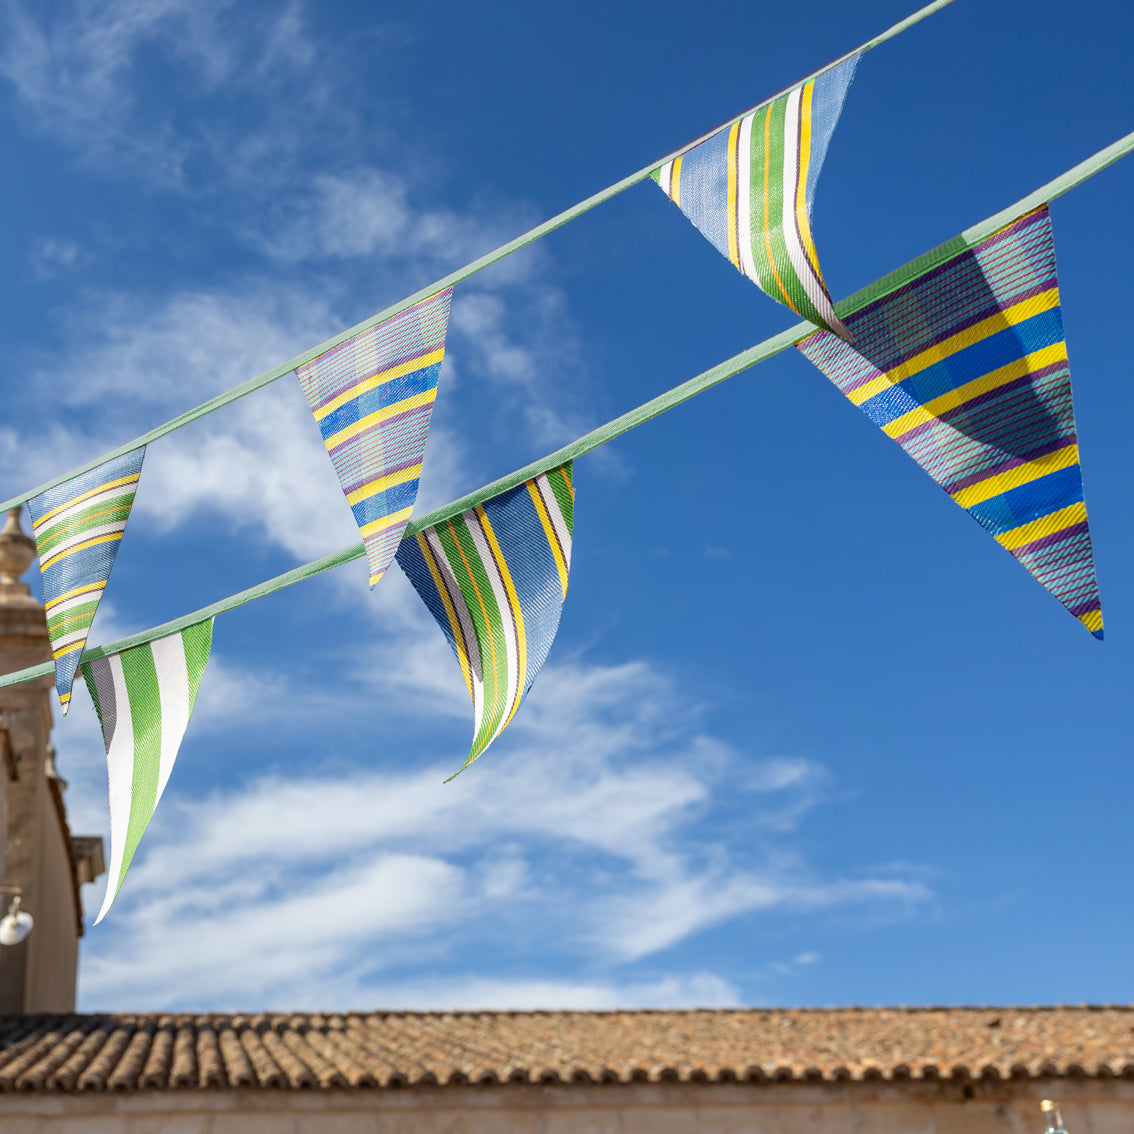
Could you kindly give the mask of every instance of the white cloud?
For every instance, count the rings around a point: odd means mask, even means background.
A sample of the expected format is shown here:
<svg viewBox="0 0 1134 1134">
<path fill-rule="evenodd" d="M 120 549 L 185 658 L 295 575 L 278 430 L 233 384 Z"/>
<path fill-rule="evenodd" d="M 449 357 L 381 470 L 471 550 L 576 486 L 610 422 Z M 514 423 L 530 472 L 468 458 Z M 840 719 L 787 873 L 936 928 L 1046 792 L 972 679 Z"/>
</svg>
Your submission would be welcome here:
<svg viewBox="0 0 1134 1134">
<path fill-rule="evenodd" d="M 251 878 L 230 875 L 194 889 L 171 887 L 166 895 L 154 895 L 133 913 L 129 948 L 100 955 L 83 968 L 83 995 L 88 1001 L 110 993 L 116 1003 L 144 1001 L 156 1005 L 203 997 L 210 1003 L 256 1000 L 302 982 L 305 972 L 326 973 L 350 958 L 365 956 L 367 943 L 391 934 L 408 935 L 419 929 L 435 930 L 461 915 L 461 871 L 452 865 L 423 856 L 386 854 L 348 864 L 319 878 L 316 884 L 295 884 L 282 872 Z"/>
<path fill-rule="evenodd" d="M 91 254 L 75 241 L 64 237 L 41 237 L 33 241 L 27 257 L 33 277 L 44 280 L 82 268 L 92 260 Z"/>
<path fill-rule="evenodd" d="M 737 1002 L 736 988 L 713 973 L 627 973 L 629 965 L 742 914 L 807 916 L 838 908 L 917 911 L 930 893 L 914 872 L 845 871 L 831 878 L 800 859 L 792 834 L 819 805 L 825 770 L 814 762 L 740 754 L 699 727 L 698 707 L 683 702 L 672 681 L 642 660 L 610 665 L 559 657 L 504 737 L 476 766 L 445 786 L 463 751 L 423 739 L 422 714 L 447 738 L 471 710 L 444 642 L 402 577 L 393 574 L 373 596 L 333 583 L 308 584 L 308 595 L 350 610 L 372 641 L 305 687 L 267 663 L 250 670 L 217 647 L 185 749 L 117 907 L 85 942 L 81 994 L 88 1007 L 353 1007 L 380 999 L 391 1005 L 590 1006 Z M 59 322 L 60 350 L 23 362 L 36 394 L 54 399 L 51 424 L 0 428 L 0 473 L 16 484 L 46 479 L 316 343 L 357 318 L 357 295 L 400 296 L 528 226 L 526 208 L 438 208 L 410 175 L 338 155 L 382 152 L 378 138 L 359 151 L 357 125 L 305 33 L 301 5 L 282 6 L 262 27 L 229 0 L 77 0 L 52 21 L 31 5 L 8 4 L 0 13 L 0 68 L 32 122 L 102 170 L 189 194 L 268 269 L 152 294 L 89 292 Z M 447 363 L 420 496 L 421 511 L 472 487 L 484 470 L 461 438 L 551 448 L 588 428 L 586 365 L 563 293 L 549 280 L 548 261 L 536 250 L 509 259 L 456 292 Z M 159 535 L 208 518 L 218 550 L 226 536 L 305 559 L 355 541 L 358 536 L 294 379 L 286 378 L 151 447 L 132 526 Z M 97 722 L 78 706 L 57 739 L 72 786 L 76 829 L 106 832 L 105 771 Z M 747 799 L 757 840 L 734 847 L 706 820 L 724 792 Z M 182 122 L 141 96 L 140 65 L 165 67 L 181 80 Z M 303 770 L 268 771 L 263 745 L 283 728 L 313 739 Z M 327 723 L 346 720 L 360 702 L 378 727 L 362 758 Z M 239 125 L 191 112 L 216 93 L 242 100 Z M 226 778 L 207 790 L 188 769 L 205 744 Z M 79 263 L 82 250 L 40 247 L 43 263 Z M 499 975 L 516 956 L 541 958 L 542 971 Z M 259 727 L 257 763 L 242 762 L 248 730 Z M 254 709 L 269 702 L 287 707 L 266 727 Z"/>
<path fill-rule="evenodd" d="M 354 990 L 355 999 L 345 998 L 343 986 L 335 984 L 299 988 L 288 1006 L 298 1010 L 344 1010 L 373 1005 L 388 1010 L 449 1011 L 487 1009 L 520 1011 L 531 1010 L 604 1010 L 650 1008 L 713 1008 L 738 1006 L 742 1000 L 736 986 L 718 975 L 706 972 L 678 974 L 645 981 L 578 980 L 543 978 L 465 976 L 383 984 Z"/>
<path fill-rule="evenodd" d="M 291 1005 L 300 986 L 327 1006 L 370 1003 L 399 985 L 444 1002 L 580 1004 L 735 1001 L 735 989 L 713 978 L 699 985 L 667 976 L 660 984 L 621 975 L 621 967 L 744 913 L 809 915 L 844 907 L 915 913 L 931 895 L 922 882 L 898 877 L 823 877 L 798 859 L 780 834 L 766 848 L 731 848 L 702 823 L 720 790 L 736 791 L 732 770 L 747 763 L 717 740 L 695 731 L 669 680 L 642 663 L 604 667 L 577 660 L 548 668 L 511 730 L 485 757 L 450 784 L 441 783 L 458 760 L 402 771 L 332 762 L 297 775 L 259 773 L 202 794 L 179 790 L 176 773 L 112 915 L 87 938 L 82 987 L 85 1004 L 125 1003 L 138 1007 Z M 514 951 L 553 959 L 568 973 L 598 964 L 598 979 L 503 978 L 484 971 L 475 958 L 509 959 Z M 754 819 L 800 785 L 772 767 L 748 797 Z M 401 688 L 368 708 L 383 720 L 407 711 Z"/>
<path fill-rule="evenodd" d="M 62 141 L 84 160 L 116 175 L 126 173 L 169 188 L 187 189 L 189 163 L 207 161 L 210 176 L 220 171 L 231 180 L 282 167 L 294 146 L 295 129 L 287 132 L 272 99 L 297 71 L 306 74 L 309 97 L 300 105 L 313 105 L 326 115 L 328 100 L 319 98 L 319 75 L 311 67 L 314 55 L 298 4 L 289 5 L 265 20 L 229 0 L 77 0 L 51 18 L 39 6 L 9 2 L 0 9 L 0 76 L 10 83 L 29 118 L 41 132 Z M 259 124 L 234 135 L 206 127 L 188 128 L 174 120 L 163 102 L 140 97 L 139 66 L 156 63 L 175 73 L 183 98 L 206 97 L 225 83 L 239 89 L 261 111 Z M 198 189 L 208 182 L 199 172 L 195 179 Z"/>
<path fill-rule="evenodd" d="M 461 213 L 409 203 L 413 193 L 405 175 L 365 164 L 333 173 L 320 173 L 301 181 L 295 191 L 250 220 L 240 234 L 247 243 L 271 259 L 287 262 L 367 258 L 410 265 L 418 272 L 427 267 L 438 276 L 473 259 L 535 223 L 530 209 L 520 205 L 489 211 L 474 204 Z M 493 272 L 497 286 L 510 284 L 530 275 L 531 267 L 542 259 L 535 250 Z"/>
</svg>

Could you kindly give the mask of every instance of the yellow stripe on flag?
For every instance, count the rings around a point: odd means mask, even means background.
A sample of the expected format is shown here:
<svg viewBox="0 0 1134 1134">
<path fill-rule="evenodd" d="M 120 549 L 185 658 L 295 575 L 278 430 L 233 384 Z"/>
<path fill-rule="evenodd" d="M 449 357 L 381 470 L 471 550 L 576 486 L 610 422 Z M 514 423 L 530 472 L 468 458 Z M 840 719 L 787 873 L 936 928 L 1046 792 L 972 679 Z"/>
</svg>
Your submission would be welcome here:
<svg viewBox="0 0 1134 1134">
<path fill-rule="evenodd" d="M 46 604 L 45 609 L 48 612 L 61 603 L 69 599 L 84 593 L 99 591 L 103 590 L 106 584 L 102 581 L 88 584 L 73 589 L 58 596 Z"/>
<path fill-rule="evenodd" d="M 400 414 L 405 413 L 432 403 L 436 396 L 436 388 L 419 393 L 376 411 L 355 423 L 341 430 L 325 440 L 326 448 L 330 451 L 368 429 Z"/>
<path fill-rule="evenodd" d="M 86 499 L 113 488 L 128 484 L 137 484 L 141 473 L 129 475 L 106 483 L 85 492 L 40 517 L 37 522 L 33 523 L 33 534 L 36 527 L 41 527 L 53 517 L 72 508 Z"/>
<path fill-rule="evenodd" d="M 522 699 L 524 687 L 526 683 L 527 662 L 526 653 L 526 636 L 523 616 L 518 596 L 503 553 L 500 547 L 490 521 L 482 505 L 476 507 L 475 512 L 485 535 L 504 585 L 512 609 L 513 619 L 517 633 L 517 669 L 515 698 L 501 729 L 509 724 Z"/>
<path fill-rule="evenodd" d="M 1054 286 L 1046 291 L 1022 301 L 961 331 L 913 356 L 892 370 L 878 376 L 847 394 L 853 404 L 861 406 L 871 398 L 954 354 L 1014 325 L 1059 306 L 1058 288 Z"/>
<path fill-rule="evenodd" d="M 60 559 L 64 558 L 76 552 L 102 543 L 121 540 L 123 534 L 122 530 L 98 536 L 71 546 L 41 562 L 41 570 L 45 570 Z"/>
<path fill-rule="evenodd" d="M 410 506 L 397 512 L 377 519 L 360 528 L 360 532 L 364 539 L 402 522 L 408 522 L 414 508 Z"/>
<path fill-rule="evenodd" d="M 388 489 L 420 478 L 423 463 L 419 463 L 387 475 L 378 477 L 373 481 L 357 489 L 346 496 L 347 502 L 352 506 L 358 502 Z"/>
<path fill-rule="evenodd" d="M 882 427 L 883 431 L 892 438 L 897 439 L 914 428 L 938 419 L 942 415 L 985 393 L 1054 363 L 1066 362 L 1066 344 L 1060 342 L 1027 355 L 970 382 L 900 416 Z"/>
<path fill-rule="evenodd" d="M 555 559 L 560 579 L 563 595 L 566 596 L 568 583 L 568 569 L 562 553 L 557 535 L 540 492 L 534 481 L 529 481 L 526 485 L 542 525 L 551 550 Z"/>
<path fill-rule="evenodd" d="M 464 644 L 465 634 L 450 598 L 445 584 L 435 560 L 431 547 L 423 534 L 417 533 L 416 539 L 437 590 L 442 600 L 453 634 L 458 658 L 466 685 L 471 699 L 475 700 L 470 664 Z"/>
<path fill-rule="evenodd" d="M 1088 521 L 1085 503 L 1080 501 L 1050 514 L 1029 522 L 996 536 L 996 540 L 1008 550 L 1013 550 L 1046 536 Z"/>
<path fill-rule="evenodd" d="M 1070 445 L 963 488 L 953 494 L 953 498 L 961 507 L 968 508 L 1049 474 L 1077 464 L 1079 460 L 1078 445 Z"/>
<path fill-rule="evenodd" d="M 405 360 L 354 385 L 344 391 L 314 413 L 315 420 L 319 421 L 356 398 L 386 383 L 416 371 L 425 369 L 443 360 L 444 350 L 443 346 L 435 350 L 411 359 Z"/>
<path fill-rule="evenodd" d="M 726 225 L 728 232 L 729 260 L 735 267 L 740 268 L 738 233 L 739 219 L 737 215 L 738 181 L 738 146 L 740 123 L 733 124 L 730 129 L 727 146 L 727 198 Z"/>
</svg>

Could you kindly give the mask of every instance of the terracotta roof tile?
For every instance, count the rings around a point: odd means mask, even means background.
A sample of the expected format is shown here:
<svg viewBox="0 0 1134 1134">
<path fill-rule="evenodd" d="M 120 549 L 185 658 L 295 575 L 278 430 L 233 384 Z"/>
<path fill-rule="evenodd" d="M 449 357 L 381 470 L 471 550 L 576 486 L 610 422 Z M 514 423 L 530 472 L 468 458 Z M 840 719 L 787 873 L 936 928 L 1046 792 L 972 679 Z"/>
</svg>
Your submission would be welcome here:
<svg viewBox="0 0 1134 1134">
<path fill-rule="evenodd" d="M 915 1008 L 608 1012 L 289 1014 L 231 1015 L 48 1015 L 0 1019 L 0 1090 L 53 1091 L 252 1087 L 282 1089 L 313 1089 L 502 1083 L 711 1082 L 787 1082 L 1004 1079 L 1044 1077 L 1134 1077 L 1134 1006 L 1039 1008 Z"/>
</svg>

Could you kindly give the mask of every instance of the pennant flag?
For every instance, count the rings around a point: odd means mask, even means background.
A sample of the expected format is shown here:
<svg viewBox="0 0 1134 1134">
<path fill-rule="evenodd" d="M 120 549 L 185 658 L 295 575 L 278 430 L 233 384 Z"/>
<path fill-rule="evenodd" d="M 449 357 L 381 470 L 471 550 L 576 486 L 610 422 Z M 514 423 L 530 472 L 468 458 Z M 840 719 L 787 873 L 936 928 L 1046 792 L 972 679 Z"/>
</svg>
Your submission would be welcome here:
<svg viewBox="0 0 1134 1134">
<path fill-rule="evenodd" d="M 847 318 L 856 340 L 853 348 L 827 332 L 818 332 L 799 343 L 798 348 L 1098 638 L 1103 638 L 1103 622 L 1085 506 L 1050 216 L 1045 206 Z"/>
<path fill-rule="evenodd" d="M 846 327 L 839 320 L 822 276 L 811 235 L 810 217 L 818 175 L 859 59 L 856 55 L 722 130 L 655 171 L 654 180 L 714 246 L 763 291 L 804 318 L 849 339 Z"/>
<path fill-rule="evenodd" d="M 404 540 L 396 559 L 442 629 L 459 662 L 474 706 L 474 740 L 462 770 L 484 751 L 511 720 L 546 659 L 556 633 L 567 588 L 572 545 L 574 489 L 570 462 L 505 492 L 481 505 Z"/>
<path fill-rule="evenodd" d="M 28 500 L 40 566 L 48 630 L 56 667 L 56 686 L 64 716 L 68 712 L 73 680 L 92 623 L 116 557 L 135 496 L 145 452 L 142 446 Z"/>
<path fill-rule="evenodd" d="M 108 767 L 111 829 L 111 850 L 106 894 L 95 924 L 105 916 L 117 896 L 136 851 L 169 778 L 192 711 L 211 647 L 213 622 L 211 618 L 172 635 L 82 664 L 83 674 L 102 727 Z"/>
<path fill-rule="evenodd" d="M 424 451 L 444 349 L 452 291 L 449 287 L 332 349 L 295 370 L 363 538 L 369 565 L 369 584 L 372 588 L 385 573 L 398 547 L 416 501 Z"/>
</svg>

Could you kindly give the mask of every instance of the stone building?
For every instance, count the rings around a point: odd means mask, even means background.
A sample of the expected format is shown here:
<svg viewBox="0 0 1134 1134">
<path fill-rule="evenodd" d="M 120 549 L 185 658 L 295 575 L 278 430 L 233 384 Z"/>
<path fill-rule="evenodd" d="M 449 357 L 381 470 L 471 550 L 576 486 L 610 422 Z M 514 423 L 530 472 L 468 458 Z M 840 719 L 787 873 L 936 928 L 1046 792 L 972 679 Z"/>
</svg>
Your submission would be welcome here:
<svg viewBox="0 0 1134 1134">
<path fill-rule="evenodd" d="M 77 943 L 83 932 L 79 888 L 103 871 L 102 839 L 71 836 L 51 744 L 50 676 L 0 690 L 0 854 L 3 901 L 17 893 L 36 924 L 24 943 L 0 949 L 0 1134 L 591 1134 L 1041 1134 L 1040 1098 L 1058 1097 L 1071 1134 L 1128 1134 L 1134 1130 L 1134 1007 L 822 1009 L 605 1012 L 508 1012 L 293 1014 L 75 1014 Z M 44 611 L 18 577 L 30 566 L 35 546 L 19 529 L 17 509 L 0 532 L 0 673 L 50 660 Z"/>
<path fill-rule="evenodd" d="M 63 799 L 66 784 L 56 769 L 51 739 L 53 678 L 48 676 L 0 690 L 0 771 L 6 788 L 0 795 L 0 894 L 4 908 L 14 896 L 34 918 L 34 929 L 23 943 L 0 949 L 0 1014 L 73 1011 L 75 1003 L 78 942 L 83 933 L 80 886 L 104 872 L 102 838 L 71 835 Z M 20 529 L 18 508 L 11 511 L 0 534 L 0 673 L 52 660 L 44 609 L 19 579 L 35 557 L 35 543 Z"/>
</svg>

